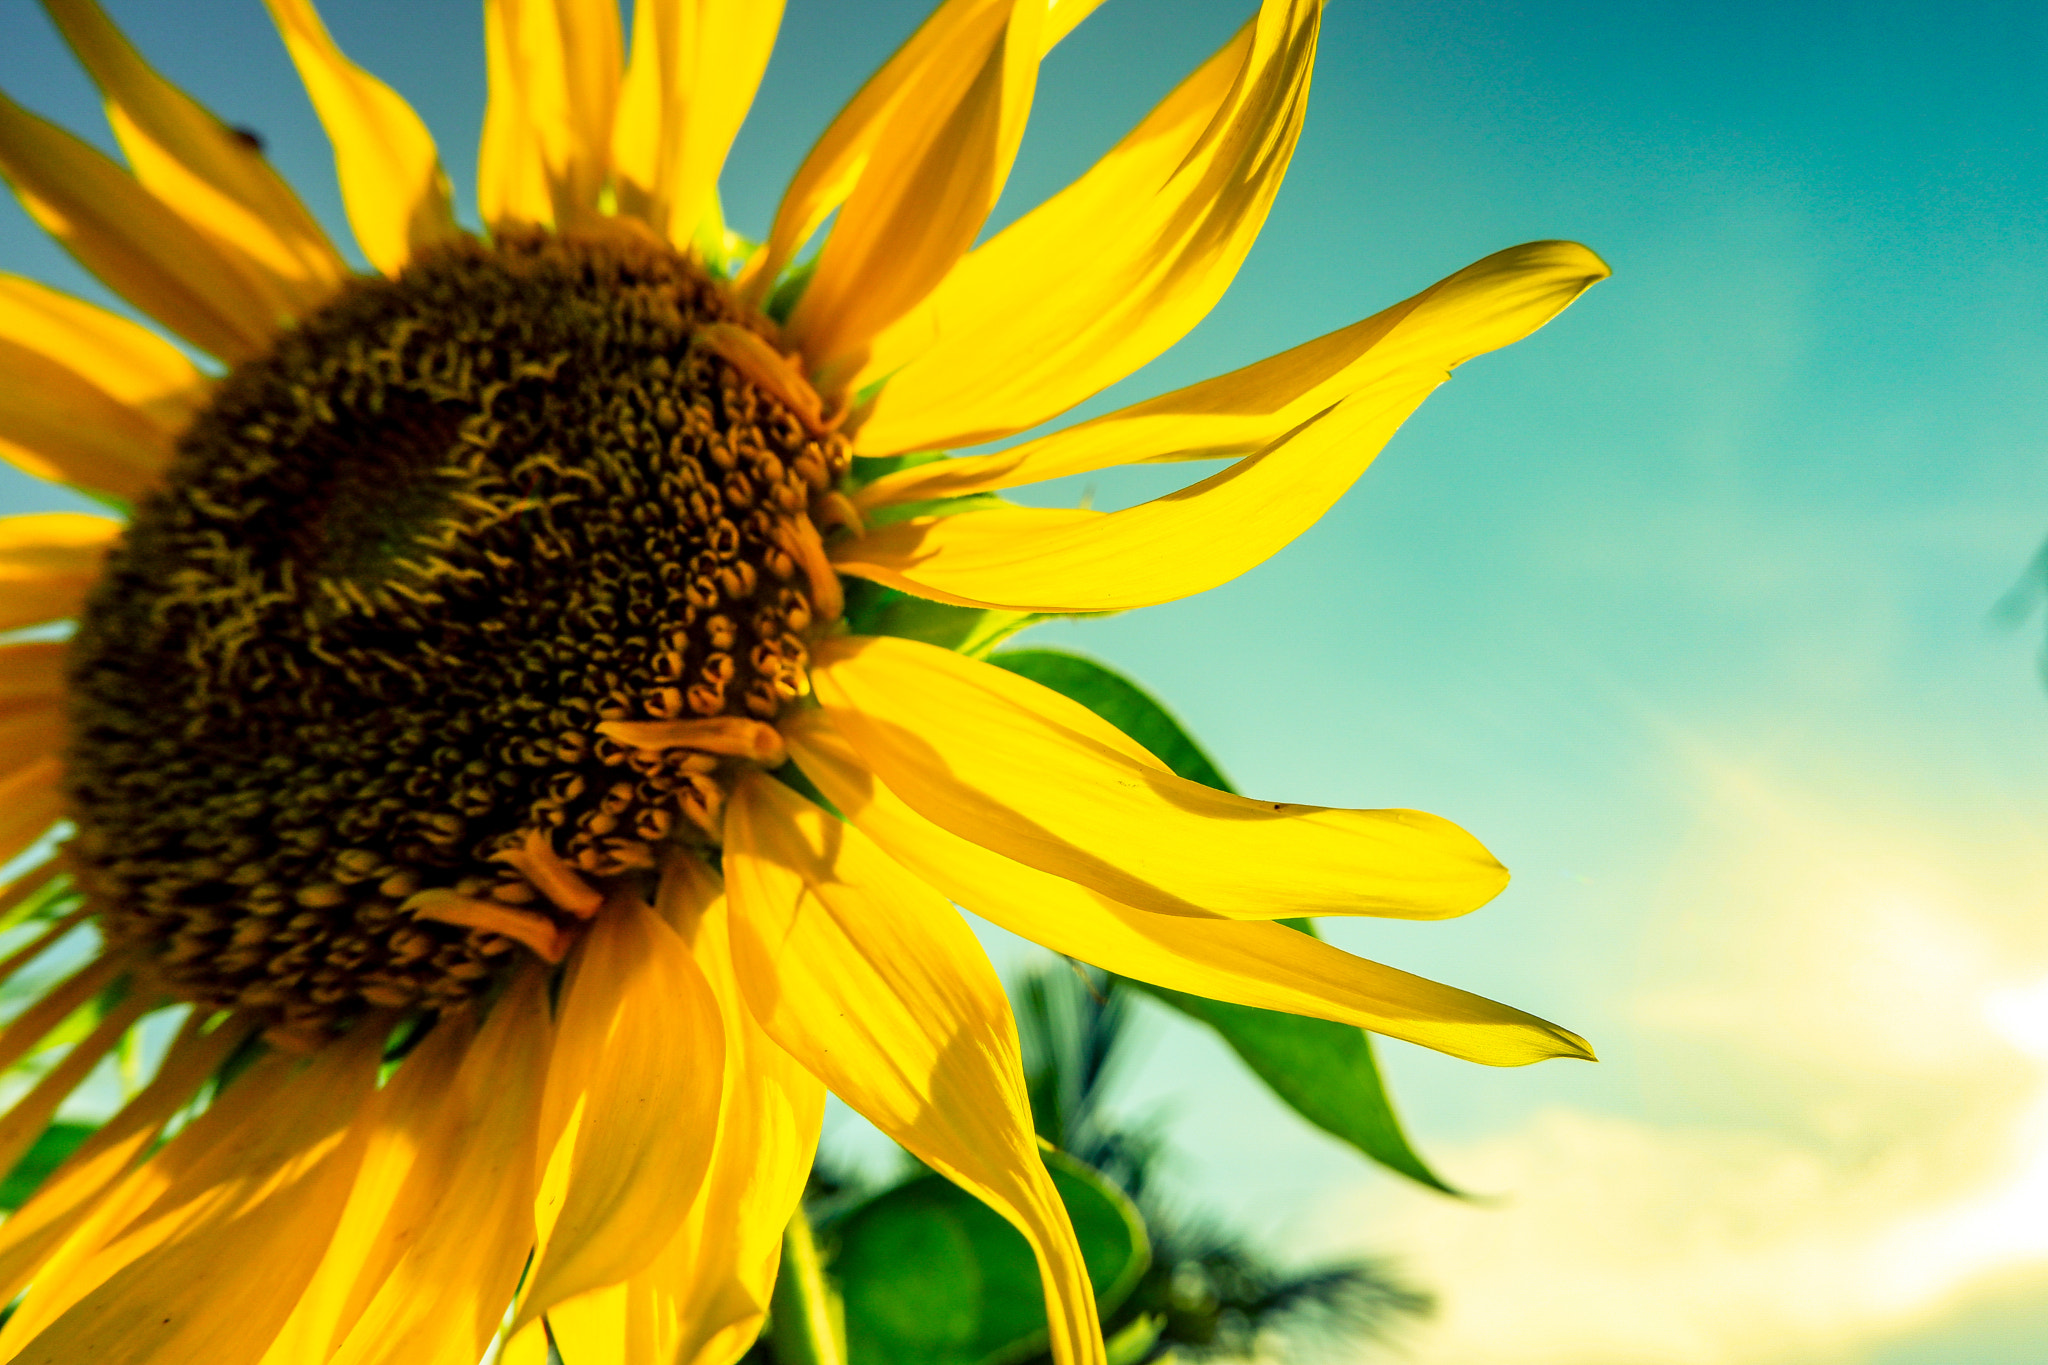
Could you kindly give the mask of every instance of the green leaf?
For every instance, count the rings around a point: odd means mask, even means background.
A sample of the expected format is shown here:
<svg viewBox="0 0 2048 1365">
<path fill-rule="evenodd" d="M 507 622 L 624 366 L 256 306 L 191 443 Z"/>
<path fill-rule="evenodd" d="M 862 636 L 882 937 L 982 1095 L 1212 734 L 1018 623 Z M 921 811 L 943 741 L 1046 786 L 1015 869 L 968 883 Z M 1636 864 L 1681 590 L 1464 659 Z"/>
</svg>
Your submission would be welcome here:
<svg viewBox="0 0 2048 1365">
<path fill-rule="evenodd" d="M 0 1183 L 0 1210 L 11 1212 L 24 1204 L 48 1175 L 75 1151 L 96 1129 L 94 1125 L 60 1122 L 48 1127 Z"/>
<path fill-rule="evenodd" d="M 1371 1035 L 1358 1027 L 1212 1000 L 1133 981 L 1129 983 L 1214 1029 L 1273 1093 L 1311 1123 L 1343 1141 L 1386 1168 L 1446 1194 L 1464 1197 L 1463 1193 L 1440 1178 L 1413 1149 L 1394 1110 L 1376 1062 Z"/>
<path fill-rule="evenodd" d="M 1011 635 L 1042 618 L 1030 613 L 965 608 L 915 597 L 869 581 L 856 579 L 848 582 L 845 616 L 852 634 L 883 635 L 919 640 L 979 658 Z"/>
<path fill-rule="evenodd" d="M 1370 1035 L 1357 1027 L 1205 999 L 1132 981 L 1134 985 L 1215 1029 L 1274 1094 L 1308 1120 L 1389 1169 L 1450 1195 L 1462 1194 L 1437 1176 L 1408 1143 L 1377 1066 Z M 1019 649 L 993 654 L 988 661 L 1045 685 L 1087 707 L 1149 750 L 1178 776 L 1226 791 L 1233 790 L 1214 763 L 1165 707 L 1132 681 L 1091 659 L 1051 649 Z M 1314 937 L 1313 923 L 1303 919 L 1281 921 Z"/>
<path fill-rule="evenodd" d="M 1057 650 L 1033 648 L 1003 651 L 990 656 L 987 661 L 1037 682 L 1079 702 L 1142 745 L 1179 776 L 1226 792 L 1234 790 L 1205 752 L 1166 708 L 1133 682 L 1105 666 L 1087 658 Z"/>
<path fill-rule="evenodd" d="M 997 1365 L 1022 1360 L 1046 1350 L 1048 1335 L 1038 1269 L 1024 1236 L 981 1202 L 937 1175 L 899 1185 L 844 1215 L 828 1232 L 837 1248 L 829 1267 L 843 1298 L 849 1365 Z M 1150 1252 L 1141 1219 L 1129 1201 L 1100 1175 L 1064 1154 L 1047 1151 L 1044 1158 L 1074 1225 L 1100 1308 L 1105 1317 L 1128 1296 L 1149 1264 Z"/>
</svg>

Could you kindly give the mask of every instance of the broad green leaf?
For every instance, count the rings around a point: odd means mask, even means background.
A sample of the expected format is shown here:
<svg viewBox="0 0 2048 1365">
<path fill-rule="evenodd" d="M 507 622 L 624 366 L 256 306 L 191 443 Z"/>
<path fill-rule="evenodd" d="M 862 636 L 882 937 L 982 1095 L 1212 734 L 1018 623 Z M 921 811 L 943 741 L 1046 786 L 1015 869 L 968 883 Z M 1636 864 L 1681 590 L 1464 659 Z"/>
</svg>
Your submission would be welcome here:
<svg viewBox="0 0 2048 1365">
<path fill-rule="evenodd" d="M 1043 1352 L 1049 1340 L 1038 1271 L 1026 1240 L 997 1214 L 941 1177 L 928 1175 L 894 1188 L 842 1216 L 827 1234 L 837 1246 L 829 1267 L 843 1299 L 849 1365 L 1002 1365 Z M 1127 1199 L 1101 1176 L 1063 1153 L 1047 1152 L 1044 1159 L 1072 1220 L 1102 1314 L 1107 1315 L 1129 1294 L 1149 1264 L 1150 1252 L 1140 1216 Z"/>
<path fill-rule="evenodd" d="M 1216 1030 L 1268 1087 L 1305 1119 L 1346 1142 L 1385 1167 L 1447 1194 L 1461 1194 L 1432 1171 L 1407 1141 L 1377 1066 L 1369 1033 L 1351 1026 L 1221 1002 L 1130 982 Z M 1213 762 L 1166 708 L 1132 681 L 1093 660 L 1051 649 L 1018 649 L 993 654 L 988 661 L 1033 680 L 1079 702 L 1147 748 L 1179 776 L 1226 791 L 1233 790 Z M 1309 920 L 1287 920 L 1288 925 L 1313 936 L 1316 931 Z"/>
<path fill-rule="evenodd" d="M 1440 1178 L 1411 1147 L 1393 1108 L 1375 1059 L 1371 1034 L 1357 1027 L 1211 1000 L 1133 981 L 1129 983 L 1214 1029 L 1273 1093 L 1309 1122 L 1349 1144 L 1382 1166 L 1444 1193 L 1463 1197 L 1463 1193 Z"/>
<path fill-rule="evenodd" d="M 47 1176 L 76 1150 L 97 1128 L 93 1125 L 58 1121 L 46 1129 L 0 1183 L 0 1211 L 12 1212 L 26 1202 Z"/>
<path fill-rule="evenodd" d="M 1214 763 L 1165 707 L 1129 679 L 1092 660 L 1061 651 L 1035 648 L 1003 651 L 990 656 L 987 661 L 1025 677 L 1081 703 L 1139 743 L 1181 777 L 1224 791 L 1234 791 Z"/>
</svg>

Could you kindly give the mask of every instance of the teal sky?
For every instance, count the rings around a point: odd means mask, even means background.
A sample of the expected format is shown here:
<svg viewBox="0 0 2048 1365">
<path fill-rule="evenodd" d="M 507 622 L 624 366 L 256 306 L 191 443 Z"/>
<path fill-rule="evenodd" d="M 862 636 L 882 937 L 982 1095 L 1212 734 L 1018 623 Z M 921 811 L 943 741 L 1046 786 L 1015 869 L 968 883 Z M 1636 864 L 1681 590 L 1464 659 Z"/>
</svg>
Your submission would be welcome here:
<svg viewBox="0 0 2048 1365">
<path fill-rule="evenodd" d="M 1253 795 L 1332 805 L 1424 807 L 1472 828 L 1518 875 L 1497 903 L 1456 924 L 1342 924 L 1344 946 L 1523 1005 L 1592 1037 L 1606 1060 L 1495 1073 L 1390 1044 L 1387 1062 L 1418 1138 L 1452 1178 L 1509 1198 L 1482 1209 L 1406 1192 L 1274 1109 L 1205 1038 L 1155 1020 L 1126 1103 L 1177 1115 L 1184 1189 L 1304 1254 L 1363 1249 L 1395 1255 L 1445 1300 L 1439 1322 L 1407 1342 L 1411 1360 L 1522 1365 L 1806 1362 L 1972 1365 L 2048 1355 L 2048 925 L 2047 705 L 2035 667 L 2040 621 L 2014 631 L 1991 618 L 2048 531 L 2048 9 L 2021 3 L 1659 6 L 1561 2 L 1331 5 L 1307 125 L 1286 187 L 1232 292 L 1188 340 L 1083 412 L 1191 382 L 1351 322 L 1498 248 L 1540 237 L 1584 240 L 1616 273 L 1537 337 L 1460 370 L 1325 521 L 1263 568 L 1195 600 L 1039 635 L 1098 655 L 1155 688 Z M 1075 176 L 1246 17 L 1243 0 L 1110 0 L 1050 60 L 1000 224 Z M 108 8 L 170 76 L 262 135 L 318 213 L 345 236 L 326 145 L 255 0 L 109 0 Z M 781 46 L 723 183 L 734 226 L 759 233 L 810 138 L 924 12 L 922 3 L 792 0 Z M 342 46 L 420 107 L 466 197 L 483 104 L 481 26 L 475 1 L 327 3 Z M 0 0 L 0 86 L 105 145 L 94 98 L 29 0 Z M 0 207 L 0 266 L 105 297 L 10 204 Z M 1186 472 L 1078 480 L 1037 500 L 1120 505 L 1174 486 Z M 0 471 L 7 511 L 69 505 L 24 478 Z"/>
</svg>

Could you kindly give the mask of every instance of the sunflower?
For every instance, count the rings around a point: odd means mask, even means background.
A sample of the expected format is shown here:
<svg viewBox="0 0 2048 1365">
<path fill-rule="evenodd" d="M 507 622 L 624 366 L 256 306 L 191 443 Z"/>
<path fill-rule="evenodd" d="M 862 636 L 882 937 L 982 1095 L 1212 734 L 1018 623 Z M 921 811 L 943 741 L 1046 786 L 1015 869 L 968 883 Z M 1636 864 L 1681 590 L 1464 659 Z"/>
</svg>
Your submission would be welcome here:
<svg viewBox="0 0 2048 1365">
<path fill-rule="evenodd" d="M 613 0 L 486 0 L 489 84 L 475 234 L 459 228 L 430 134 L 401 97 L 342 55 L 308 0 L 267 0 L 334 148 L 345 205 L 370 275 L 355 274 L 255 144 L 159 76 L 90 0 L 45 3 L 103 96 L 126 166 L 0 96 L 0 168 L 30 213 L 86 267 L 172 337 L 19 276 L 0 276 L 0 453 L 121 513 L 0 519 L 0 630 L 74 621 L 0 646 L 0 856 L 26 866 L 3 897 L 18 943 L 0 978 L 39 983 L 0 1037 L 0 1065 L 70 1043 L 0 1121 L 0 1169 L 14 1167 L 84 1077 L 146 1028 L 169 1038 L 153 1075 L 0 1225 L 0 1360 L 473 1362 L 502 1334 L 506 1360 L 538 1360 L 543 1316 L 565 1359 L 726 1365 L 755 1338 L 830 1091 L 1017 1226 L 1037 1254 L 1057 1361 L 1105 1355 L 1076 1239 L 1034 1144 L 1009 1007 L 957 904 L 1067 956 L 1171 989 L 1348 1023 L 1495 1066 L 1591 1053 L 1576 1035 L 1508 1007 L 1351 956 L 1273 921 L 1296 915 L 1455 916 L 1492 898 L 1506 873 L 1470 835 L 1432 815 L 1255 802 L 1185 780 L 1093 712 L 1018 675 L 909 635 L 854 631 L 880 601 L 970 622 L 980 642 L 1042 615 L 1117 611 L 1196 594 L 1265 560 L 1328 509 L 1452 366 L 1530 333 L 1607 272 L 1582 246 L 1542 241 L 1492 255 L 1373 317 L 1231 374 L 981 456 L 937 455 L 1035 429 L 1165 350 L 1217 302 L 1265 218 L 1300 129 L 1319 21 L 1315 0 L 1272 0 L 1075 184 L 976 246 L 1021 139 L 1038 64 L 1095 0 L 947 0 L 848 104 L 804 161 L 758 246 L 724 228 L 715 182 L 774 42 L 778 0 L 637 0 L 629 48 Z M 1016 507 L 999 490 L 1118 463 L 1229 459 L 1176 494 L 1116 513 Z"/>
</svg>

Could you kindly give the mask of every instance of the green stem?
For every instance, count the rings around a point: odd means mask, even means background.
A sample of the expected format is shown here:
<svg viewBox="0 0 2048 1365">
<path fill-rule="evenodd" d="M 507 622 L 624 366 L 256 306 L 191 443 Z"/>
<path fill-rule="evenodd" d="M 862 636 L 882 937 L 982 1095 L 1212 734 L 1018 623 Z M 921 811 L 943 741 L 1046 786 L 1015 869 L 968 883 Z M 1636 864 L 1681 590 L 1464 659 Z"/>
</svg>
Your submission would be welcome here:
<svg viewBox="0 0 2048 1365">
<path fill-rule="evenodd" d="M 780 1271 L 773 1291 L 771 1348 L 779 1365 L 846 1365 L 842 1304 L 825 1277 L 810 1222 L 799 1204 L 785 1230 Z"/>
</svg>

